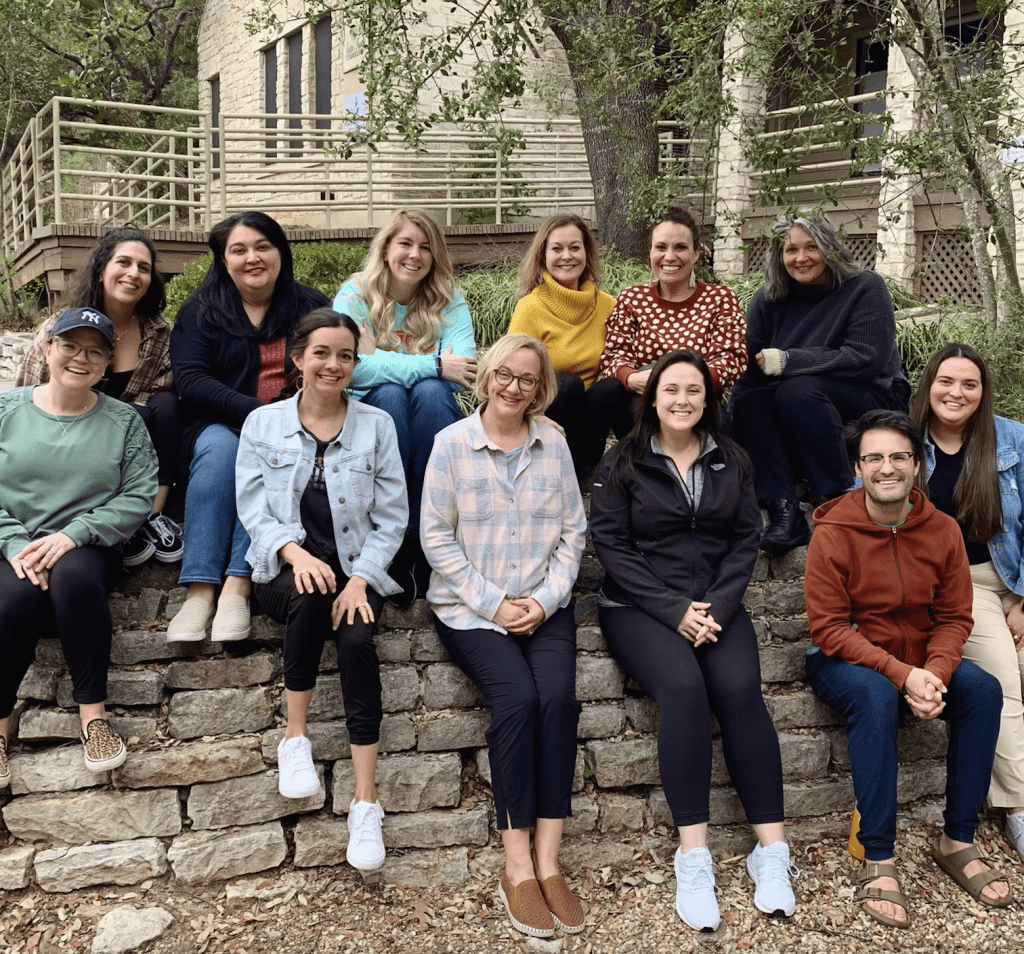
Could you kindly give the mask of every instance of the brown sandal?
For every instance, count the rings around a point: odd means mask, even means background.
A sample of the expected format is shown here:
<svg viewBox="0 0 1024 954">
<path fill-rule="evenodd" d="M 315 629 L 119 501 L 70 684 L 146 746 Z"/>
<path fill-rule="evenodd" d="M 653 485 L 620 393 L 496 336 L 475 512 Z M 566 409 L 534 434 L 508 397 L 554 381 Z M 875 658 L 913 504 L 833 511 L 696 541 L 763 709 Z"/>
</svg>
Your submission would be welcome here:
<svg viewBox="0 0 1024 954">
<path fill-rule="evenodd" d="M 997 908 L 1009 905 L 1013 901 L 1012 888 L 1009 884 L 1007 877 L 991 866 L 976 845 L 947 854 L 942 854 L 939 849 L 941 836 L 937 836 L 931 844 L 933 858 L 940 868 L 946 873 L 974 899 L 988 907 Z M 1005 881 L 1010 889 L 1006 897 L 996 900 L 990 899 L 981 893 L 986 885 L 997 881 Z M 967 865 L 974 860 L 982 860 L 989 869 L 969 877 L 964 873 Z"/>
<path fill-rule="evenodd" d="M 910 928 L 909 908 L 907 899 L 901 890 L 882 889 L 875 887 L 867 887 L 868 883 L 882 877 L 888 877 L 898 882 L 898 874 L 896 866 L 891 864 L 881 864 L 865 861 L 856 879 L 859 886 L 854 901 L 860 903 L 864 912 L 875 921 L 883 925 L 903 929 Z M 898 920 L 869 907 L 867 901 L 886 901 L 899 906 L 904 910 L 906 916 L 905 920 Z"/>
</svg>

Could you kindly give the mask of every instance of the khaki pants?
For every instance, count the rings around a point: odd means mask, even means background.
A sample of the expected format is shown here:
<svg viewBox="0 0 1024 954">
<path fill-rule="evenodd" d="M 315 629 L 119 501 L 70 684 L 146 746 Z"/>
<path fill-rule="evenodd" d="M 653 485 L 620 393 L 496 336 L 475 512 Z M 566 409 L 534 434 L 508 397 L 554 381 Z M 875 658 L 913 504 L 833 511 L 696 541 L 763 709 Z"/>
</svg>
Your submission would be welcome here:
<svg viewBox="0 0 1024 954">
<path fill-rule="evenodd" d="M 1016 651 L 1003 611 L 1021 599 L 1007 589 L 991 562 L 971 566 L 974 628 L 963 650 L 963 657 L 970 660 L 997 678 L 1002 688 L 1003 698 L 1000 728 L 988 799 L 992 807 L 1004 808 L 1024 806 L 1024 702 L 1022 698 L 1022 679 L 1024 675 L 1024 651 Z"/>
</svg>

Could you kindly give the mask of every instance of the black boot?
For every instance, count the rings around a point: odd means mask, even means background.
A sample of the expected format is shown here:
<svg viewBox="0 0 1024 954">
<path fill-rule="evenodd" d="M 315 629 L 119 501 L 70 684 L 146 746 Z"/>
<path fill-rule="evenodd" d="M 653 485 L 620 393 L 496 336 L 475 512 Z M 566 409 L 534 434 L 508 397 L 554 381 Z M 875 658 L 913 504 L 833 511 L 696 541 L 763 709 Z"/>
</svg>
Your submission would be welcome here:
<svg viewBox="0 0 1024 954">
<path fill-rule="evenodd" d="M 798 501 L 794 498 L 781 498 L 768 501 L 769 523 L 761 537 L 761 549 L 773 555 L 778 555 L 800 546 L 807 544 L 810 538 L 810 529 Z"/>
</svg>

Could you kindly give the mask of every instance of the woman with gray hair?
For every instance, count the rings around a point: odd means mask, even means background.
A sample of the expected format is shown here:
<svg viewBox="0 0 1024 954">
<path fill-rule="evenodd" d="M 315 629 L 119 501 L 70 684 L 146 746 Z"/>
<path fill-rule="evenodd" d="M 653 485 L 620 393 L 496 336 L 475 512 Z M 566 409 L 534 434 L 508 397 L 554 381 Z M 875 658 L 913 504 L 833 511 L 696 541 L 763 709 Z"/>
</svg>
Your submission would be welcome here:
<svg viewBox="0 0 1024 954">
<path fill-rule="evenodd" d="M 896 346 L 893 302 L 882 277 L 862 268 L 850 255 L 830 218 L 822 212 L 780 217 L 775 223 L 765 261 L 765 285 L 757 291 L 746 312 L 749 367 L 731 391 L 730 403 L 736 438 L 754 460 L 756 496 L 767 506 L 770 520 L 760 542 L 763 550 L 780 554 L 808 542 L 810 531 L 799 506 L 796 485 L 805 480 L 814 505 L 842 494 L 854 484 L 843 440 L 843 424 L 874 408 L 906 409 L 911 395 Z"/>
</svg>

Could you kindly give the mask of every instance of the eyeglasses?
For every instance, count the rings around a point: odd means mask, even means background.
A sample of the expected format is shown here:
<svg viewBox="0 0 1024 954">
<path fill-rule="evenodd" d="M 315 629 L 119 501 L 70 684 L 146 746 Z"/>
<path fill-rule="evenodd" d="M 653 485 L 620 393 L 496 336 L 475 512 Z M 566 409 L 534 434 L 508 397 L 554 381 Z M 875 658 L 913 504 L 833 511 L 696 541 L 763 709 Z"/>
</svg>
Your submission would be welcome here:
<svg viewBox="0 0 1024 954">
<path fill-rule="evenodd" d="M 59 353 L 66 358 L 73 358 L 83 352 L 89 362 L 96 364 L 105 363 L 110 359 L 111 351 L 101 348 L 83 347 L 73 341 L 58 336 L 54 338 Z"/>
<path fill-rule="evenodd" d="M 501 386 L 506 387 L 514 381 L 518 381 L 521 391 L 525 393 L 532 392 L 539 385 L 539 380 L 531 375 L 515 375 L 503 367 L 494 371 L 494 378 Z"/>
<path fill-rule="evenodd" d="M 899 467 L 913 460 L 915 456 L 914 452 L 910 451 L 899 451 L 887 455 L 879 454 L 870 454 L 859 456 L 858 459 L 862 465 L 873 469 L 879 467 L 887 457 L 894 466 Z"/>
</svg>

